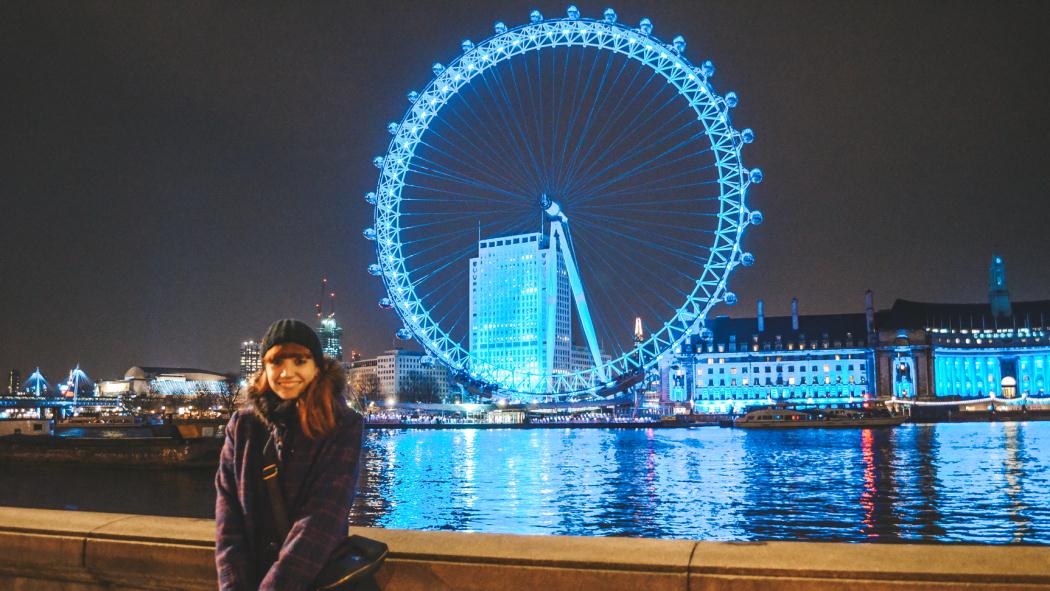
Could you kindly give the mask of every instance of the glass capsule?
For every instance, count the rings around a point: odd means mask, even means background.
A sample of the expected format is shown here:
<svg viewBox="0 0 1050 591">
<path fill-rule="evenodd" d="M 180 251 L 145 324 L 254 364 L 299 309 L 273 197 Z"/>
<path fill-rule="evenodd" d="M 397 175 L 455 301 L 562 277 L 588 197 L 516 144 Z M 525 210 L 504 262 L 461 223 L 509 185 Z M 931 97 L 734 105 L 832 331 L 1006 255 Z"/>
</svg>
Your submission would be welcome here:
<svg viewBox="0 0 1050 591">
<path fill-rule="evenodd" d="M 376 233 L 375 228 L 369 227 L 364 229 L 362 233 L 365 238 L 369 240 L 376 240 Z"/>
<path fill-rule="evenodd" d="M 757 210 L 755 210 L 750 213 L 750 223 L 753 225 L 760 225 L 763 221 L 764 217 L 762 213 Z"/>
<path fill-rule="evenodd" d="M 679 53 L 685 52 L 686 45 L 686 41 L 683 36 L 679 35 L 672 40 L 672 44 L 675 51 Z"/>
<path fill-rule="evenodd" d="M 727 291 L 723 297 L 724 302 L 728 305 L 735 305 L 738 300 L 738 296 L 733 292 L 729 292 Z"/>
<path fill-rule="evenodd" d="M 615 23 L 617 19 L 617 14 L 611 7 L 606 9 L 603 13 L 603 19 L 608 23 Z"/>
<path fill-rule="evenodd" d="M 731 91 L 725 95 L 725 103 L 728 108 L 734 108 L 738 105 L 739 101 L 738 95 L 735 92 Z"/>
<path fill-rule="evenodd" d="M 374 206 L 377 202 L 377 196 L 375 192 L 369 192 L 365 194 L 364 198 L 367 203 Z"/>
<path fill-rule="evenodd" d="M 387 125 L 387 131 L 392 135 L 396 134 L 398 128 L 398 124 L 395 122 L 389 122 Z"/>
<path fill-rule="evenodd" d="M 376 168 L 381 169 L 383 168 L 384 164 L 384 159 L 382 156 L 378 156 L 373 159 L 373 163 Z"/>
<path fill-rule="evenodd" d="M 530 21 L 532 24 L 536 24 L 542 21 L 543 17 L 539 10 L 532 10 L 529 15 Z"/>
<path fill-rule="evenodd" d="M 581 14 L 578 8 L 574 5 L 570 5 L 567 9 L 566 13 L 567 13 L 568 18 L 573 19 L 579 19 Z"/>
<path fill-rule="evenodd" d="M 705 77 L 709 78 L 715 76 L 715 66 L 711 60 L 707 60 L 703 62 L 701 67 L 703 73 Z"/>
<path fill-rule="evenodd" d="M 494 24 L 494 30 L 497 35 L 502 34 L 507 32 L 508 28 L 506 24 L 503 21 L 499 21 Z"/>
<path fill-rule="evenodd" d="M 387 297 L 384 297 L 378 300 L 378 306 L 382 309 L 386 310 L 390 310 L 394 307 L 393 303 L 391 299 Z"/>
<path fill-rule="evenodd" d="M 432 71 L 435 76 L 439 76 L 443 72 L 445 68 L 441 63 L 435 62 L 432 66 Z"/>
<path fill-rule="evenodd" d="M 748 267 L 753 266 L 755 262 L 755 258 L 753 254 L 749 252 L 744 252 L 740 258 L 740 262 L 743 266 Z"/>
<path fill-rule="evenodd" d="M 745 128 L 741 133 L 741 139 L 745 144 L 749 144 L 753 142 L 755 138 L 755 134 L 751 128 Z"/>
<path fill-rule="evenodd" d="M 419 93 L 415 91 L 411 91 L 406 95 L 408 100 L 411 103 L 415 103 L 418 99 L 419 97 Z"/>
<path fill-rule="evenodd" d="M 382 270 L 379 264 L 373 263 L 368 266 L 368 271 L 370 275 L 374 276 L 378 276 L 382 275 Z"/>
<path fill-rule="evenodd" d="M 759 168 L 753 168 L 749 173 L 749 177 L 751 182 L 755 184 L 759 184 L 763 181 L 764 177 L 762 170 Z"/>
<path fill-rule="evenodd" d="M 653 29 L 653 24 L 649 18 L 642 18 L 639 24 L 639 29 L 643 34 L 650 35 Z"/>
<path fill-rule="evenodd" d="M 403 327 L 403 328 L 396 330 L 396 337 L 401 340 L 411 340 L 413 337 L 412 332 L 407 328 Z"/>
<path fill-rule="evenodd" d="M 473 42 L 468 39 L 461 41 L 461 48 L 463 52 L 467 52 L 471 51 L 474 47 Z"/>
<path fill-rule="evenodd" d="M 699 334 L 700 338 L 705 341 L 710 341 L 713 339 L 713 335 L 712 331 L 708 328 L 704 327 Z"/>
</svg>

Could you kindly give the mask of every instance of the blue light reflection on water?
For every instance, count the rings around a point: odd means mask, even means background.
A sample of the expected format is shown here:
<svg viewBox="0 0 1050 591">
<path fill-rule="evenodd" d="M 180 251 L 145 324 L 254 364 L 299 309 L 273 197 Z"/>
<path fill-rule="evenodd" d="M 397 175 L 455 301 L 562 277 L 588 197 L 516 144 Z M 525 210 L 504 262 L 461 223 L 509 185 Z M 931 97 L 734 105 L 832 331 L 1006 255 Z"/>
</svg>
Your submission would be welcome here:
<svg viewBox="0 0 1050 591">
<path fill-rule="evenodd" d="M 353 519 L 355 523 L 394 528 L 575 535 L 614 535 L 717 540 L 958 541 L 989 543 L 1050 543 L 1050 423 L 987 423 L 971 424 L 910 425 L 894 429 L 751 431 L 711 428 L 639 430 L 563 429 L 370 431 L 366 464 Z"/>
</svg>

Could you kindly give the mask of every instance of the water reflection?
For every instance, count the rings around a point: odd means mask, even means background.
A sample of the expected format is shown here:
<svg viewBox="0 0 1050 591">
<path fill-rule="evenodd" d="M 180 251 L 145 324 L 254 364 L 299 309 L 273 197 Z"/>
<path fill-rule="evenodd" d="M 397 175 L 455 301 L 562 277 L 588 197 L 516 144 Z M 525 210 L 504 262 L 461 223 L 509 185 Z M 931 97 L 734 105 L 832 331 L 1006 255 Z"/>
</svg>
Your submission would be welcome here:
<svg viewBox="0 0 1050 591">
<path fill-rule="evenodd" d="M 1050 543 L 1050 423 L 907 425 L 896 429 L 759 431 L 724 429 L 593 430 L 589 429 L 368 431 L 358 498 L 352 516 L 353 523 L 398 528 L 579 535 L 611 535 L 720 540 L 959 541 L 987 543 Z M 211 517 L 214 501 L 211 471 L 151 471 L 101 469 L 88 466 L 2 466 L 0 505 Z"/>
</svg>

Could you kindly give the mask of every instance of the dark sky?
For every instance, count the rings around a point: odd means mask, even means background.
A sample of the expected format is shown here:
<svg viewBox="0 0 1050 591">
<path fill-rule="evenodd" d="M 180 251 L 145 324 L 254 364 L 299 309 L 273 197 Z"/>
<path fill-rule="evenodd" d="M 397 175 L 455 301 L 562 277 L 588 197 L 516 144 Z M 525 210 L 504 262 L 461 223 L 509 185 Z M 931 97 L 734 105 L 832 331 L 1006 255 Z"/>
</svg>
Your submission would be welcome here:
<svg viewBox="0 0 1050 591">
<path fill-rule="evenodd" d="M 234 370 L 240 340 L 259 336 L 270 320 L 287 316 L 309 317 L 325 272 L 338 294 L 337 315 L 348 331 L 345 346 L 373 353 L 388 347 L 398 322 L 375 306 L 383 287 L 364 271 L 375 254 L 361 235 L 372 213 L 360 196 L 376 184 L 372 160 L 390 141 L 384 125 L 404 113 L 406 92 L 428 82 L 431 62 L 454 58 L 462 38 L 484 39 L 496 19 L 520 25 L 534 6 L 550 16 L 564 15 L 563 2 L 348 3 L 4 2 L 0 8 L 0 163 L 0 282 L 0 367 L 30 371 L 38 364 L 53 383 L 78 361 L 94 379 L 115 378 L 131 365 L 172 365 Z M 758 134 L 744 161 L 763 168 L 767 180 L 748 195 L 767 220 L 746 238 L 759 263 L 734 275 L 731 286 L 742 298 L 735 315 L 753 315 L 753 300 L 764 297 L 770 314 L 786 313 L 791 296 L 799 296 L 803 313 L 857 312 L 869 287 L 882 307 L 896 298 L 960 302 L 985 300 L 987 267 L 992 251 L 1003 253 L 1014 299 L 1050 299 L 1050 119 L 1047 115 L 1050 5 L 1044 2 L 773 2 L 766 1 L 633 2 L 615 6 L 624 22 L 650 16 L 659 37 L 687 36 L 690 59 L 712 59 L 718 68 L 714 87 L 741 95 L 733 122 Z M 583 15 L 598 16 L 605 4 L 579 2 Z"/>
</svg>

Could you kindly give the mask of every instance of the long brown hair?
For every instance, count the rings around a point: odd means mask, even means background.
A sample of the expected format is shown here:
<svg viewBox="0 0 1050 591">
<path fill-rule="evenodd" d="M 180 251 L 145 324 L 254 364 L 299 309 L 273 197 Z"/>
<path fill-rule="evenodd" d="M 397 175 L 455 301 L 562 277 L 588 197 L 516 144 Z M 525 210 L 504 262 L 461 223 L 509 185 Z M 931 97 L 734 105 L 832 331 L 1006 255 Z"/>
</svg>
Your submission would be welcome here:
<svg viewBox="0 0 1050 591">
<path fill-rule="evenodd" d="M 342 398 L 341 381 L 338 375 L 338 362 L 330 358 L 325 358 L 315 377 L 306 387 L 298 398 L 297 408 L 300 425 L 303 432 L 310 439 L 322 437 L 334 429 L 336 425 L 336 417 L 335 404 Z M 265 395 L 272 392 L 266 376 L 266 364 L 281 356 L 297 356 L 301 347 L 308 357 L 309 351 L 300 345 L 289 343 L 273 346 L 263 357 L 263 367 L 253 378 L 249 386 L 249 398 Z"/>
</svg>

